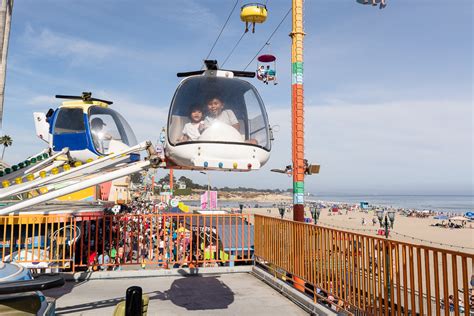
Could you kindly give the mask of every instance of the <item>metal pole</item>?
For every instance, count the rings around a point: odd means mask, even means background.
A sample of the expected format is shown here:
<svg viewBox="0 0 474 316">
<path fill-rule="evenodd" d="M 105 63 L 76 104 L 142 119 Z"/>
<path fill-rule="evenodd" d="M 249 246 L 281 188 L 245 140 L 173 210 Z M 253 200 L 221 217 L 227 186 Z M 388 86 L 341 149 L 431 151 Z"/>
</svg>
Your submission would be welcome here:
<svg viewBox="0 0 474 316">
<path fill-rule="evenodd" d="M 391 262 L 390 264 L 389 245 L 387 241 L 386 244 L 386 255 L 385 253 L 386 262 L 385 267 L 386 273 L 385 273 L 387 281 L 387 295 L 388 293 L 387 302 L 388 306 L 391 306 L 390 298 L 391 288 L 390 271 L 389 271 Z M 385 233 L 386 241 L 388 240 L 389 234 L 389 224 L 388 215 L 385 215 L 384 222 Z"/>
<path fill-rule="evenodd" d="M 292 0 L 292 31 L 290 35 L 292 39 L 292 55 L 291 59 L 292 63 L 292 152 L 293 174 L 293 221 L 304 222 L 304 116 L 303 71 L 303 40 L 305 34 L 303 28 L 303 0 Z"/>
<path fill-rule="evenodd" d="M 1 57 L 0 64 L 0 128 L 2 127 L 3 119 L 3 111 L 4 97 L 6 74 L 8 49 L 12 12 L 14 0 L 2 0 L 0 11 L 0 46 Z"/>
<path fill-rule="evenodd" d="M 173 184 L 174 186 L 173 180 L 174 174 L 173 176 L 174 171 L 173 173 L 173 168 L 170 168 L 169 175 L 169 181 L 171 196 L 173 193 Z"/>
<path fill-rule="evenodd" d="M 152 176 L 151 192 L 151 196 L 154 197 L 154 193 L 155 181 L 155 176 Z"/>
<path fill-rule="evenodd" d="M 208 209 L 211 210 L 210 195 L 210 176 L 209 172 L 206 172 L 208 179 L 208 186 L 207 197 Z"/>
</svg>

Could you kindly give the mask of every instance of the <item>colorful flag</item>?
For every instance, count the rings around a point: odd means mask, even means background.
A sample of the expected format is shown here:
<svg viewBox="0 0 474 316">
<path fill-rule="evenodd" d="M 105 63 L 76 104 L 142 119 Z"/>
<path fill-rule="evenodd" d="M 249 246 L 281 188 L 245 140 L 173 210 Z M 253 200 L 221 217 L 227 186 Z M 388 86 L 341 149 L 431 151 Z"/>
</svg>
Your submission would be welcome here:
<svg viewBox="0 0 474 316">
<path fill-rule="evenodd" d="M 201 196 L 201 208 L 202 210 L 209 209 L 217 209 L 217 191 L 206 191 L 208 192 L 204 192 Z M 209 204 L 210 208 L 208 206 Z"/>
<path fill-rule="evenodd" d="M 217 191 L 210 191 L 210 202 L 209 202 L 211 210 L 212 209 L 217 209 Z"/>
<path fill-rule="evenodd" d="M 204 210 L 208 208 L 207 206 L 208 204 L 208 193 L 206 192 L 201 195 L 201 209 Z"/>
</svg>

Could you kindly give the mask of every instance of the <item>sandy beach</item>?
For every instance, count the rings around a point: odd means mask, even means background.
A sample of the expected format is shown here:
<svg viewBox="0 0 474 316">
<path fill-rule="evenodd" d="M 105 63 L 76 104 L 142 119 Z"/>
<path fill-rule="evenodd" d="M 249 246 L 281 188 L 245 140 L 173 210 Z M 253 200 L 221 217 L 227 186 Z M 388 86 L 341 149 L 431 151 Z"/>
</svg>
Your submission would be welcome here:
<svg viewBox="0 0 474 316">
<path fill-rule="evenodd" d="M 408 217 L 400 214 L 396 214 L 394 226 L 391 232 L 389 238 L 396 240 L 446 249 L 469 253 L 474 253 L 474 228 L 470 228 L 470 226 L 474 227 L 474 223 L 468 223 L 465 228 L 453 229 L 429 226 L 433 224 L 441 222 L 432 217 L 424 218 Z M 367 213 L 358 211 L 349 211 L 347 216 L 343 210 L 341 215 L 335 215 L 329 212 L 329 208 L 325 208 L 321 212 L 318 225 L 350 231 L 368 235 L 375 236 L 380 226 L 377 220 L 376 226 L 372 224 L 372 218 L 377 218 L 373 211 Z M 266 216 L 281 217 L 277 208 L 245 208 L 243 213 L 250 214 L 257 214 Z M 285 212 L 285 219 L 292 219 L 292 212 Z M 311 215 L 309 210 L 305 210 L 305 217 L 310 219 Z M 362 218 L 365 218 L 365 225 L 362 225 Z"/>
<path fill-rule="evenodd" d="M 426 245 L 434 247 L 453 250 L 470 253 L 474 253 L 474 223 L 468 221 L 465 228 L 454 229 L 430 226 L 434 224 L 442 222 L 435 219 L 431 216 L 423 218 L 413 217 L 409 217 L 397 211 L 395 219 L 394 226 L 391 230 L 389 238 L 410 243 Z M 373 236 L 375 236 L 380 228 L 378 220 L 374 226 L 371 220 L 377 216 L 374 211 L 362 211 L 358 208 L 347 212 L 343 209 L 338 213 L 329 212 L 329 208 L 323 208 L 321 212 L 318 224 L 323 226 L 345 230 Z M 277 204 L 284 203 L 287 207 L 291 204 L 292 200 L 291 196 L 286 194 L 265 193 L 257 192 L 219 192 L 219 204 L 225 204 L 225 202 L 238 202 L 245 201 L 245 206 L 243 212 L 246 214 L 257 214 L 267 216 L 280 217 L 278 208 L 272 207 L 252 207 L 256 204 L 261 203 L 270 204 L 268 203 Z M 199 201 L 199 194 L 193 194 L 193 195 L 180 197 L 184 200 Z M 293 219 L 292 211 L 286 211 L 284 217 L 287 219 Z M 311 212 L 307 208 L 305 211 L 305 218 L 312 218 Z M 365 225 L 361 225 L 363 217 L 365 220 Z"/>
</svg>

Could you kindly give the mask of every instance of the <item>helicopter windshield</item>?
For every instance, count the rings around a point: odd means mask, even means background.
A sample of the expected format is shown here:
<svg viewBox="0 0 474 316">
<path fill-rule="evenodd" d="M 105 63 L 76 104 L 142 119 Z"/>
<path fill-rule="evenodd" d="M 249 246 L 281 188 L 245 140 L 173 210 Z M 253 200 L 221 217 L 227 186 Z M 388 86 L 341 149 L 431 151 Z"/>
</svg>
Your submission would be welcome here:
<svg viewBox="0 0 474 316">
<path fill-rule="evenodd" d="M 57 115 L 56 121 L 54 125 L 54 135 L 68 134 L 75 133 L 83 133 L 85 130 L 83 115 L 83 110 L 80 108 L 64 108 L 59 111 Z"/>
<path fill-rule="evenodd" d="M 109 152 L 109 145 L 112 140 L 118 141 L 129 146 L 137 145 L 137 141 L 133 132 L 126 120 L 117 112 L 109 108 L 94 106 L 89 108 L 89 122 L 91 130 L 92 138 L 95 147 L 98 152 L 105 154 Z"/>
<path fill-rule="evenodd" d="M 178 88 L 173 98 L 168 121 L 168 137 L 171 145 L 176 145 L 195 142 L 245 143 L 255 145 L 270 151 L 267 115 L 262 101 L 256 89 L 249 82 L 239 79 L 233 78 L 202 76 L 186 78 Z"/>
</svg>

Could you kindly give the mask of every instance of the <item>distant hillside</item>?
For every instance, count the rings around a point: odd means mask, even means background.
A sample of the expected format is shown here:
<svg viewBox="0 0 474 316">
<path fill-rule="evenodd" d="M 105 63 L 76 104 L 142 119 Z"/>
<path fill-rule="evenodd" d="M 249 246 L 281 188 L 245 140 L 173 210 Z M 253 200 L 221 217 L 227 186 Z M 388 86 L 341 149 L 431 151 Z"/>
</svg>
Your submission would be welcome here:
<svg viewBox="0 0 474 316">
<path fill-rule="evenodd" d="M 243 186 L 235 187 L 229 187 L 227 186 L 223 187 L 219 187 L 213 186 L 210 190 L 217 190 L 221 192 L 246 192 L 267 193 L 271 193 L 280 194 L 286 192 L 291 192 L 291 189 L 286 190 L 276 189 L 259 189 L 248 187 L 241 187 Z M 207 185 L 204 185 L 193 182 L 193 180 L 188 178 L 182 175 L 179 179 L 173 178 L 174 189 L 178 187 L 178 183 L 184 183 L 187 188 L 194 190 L 207 190 Z M 157 183 L 162 185 L 169 184 L 170 179 L 168 174 L 166 176 L 160 179 Z"/>
</svg>

